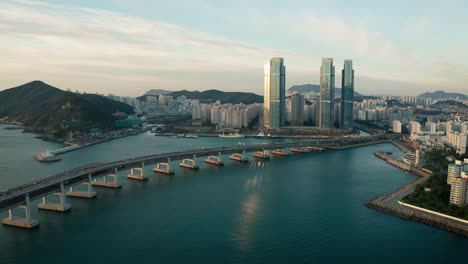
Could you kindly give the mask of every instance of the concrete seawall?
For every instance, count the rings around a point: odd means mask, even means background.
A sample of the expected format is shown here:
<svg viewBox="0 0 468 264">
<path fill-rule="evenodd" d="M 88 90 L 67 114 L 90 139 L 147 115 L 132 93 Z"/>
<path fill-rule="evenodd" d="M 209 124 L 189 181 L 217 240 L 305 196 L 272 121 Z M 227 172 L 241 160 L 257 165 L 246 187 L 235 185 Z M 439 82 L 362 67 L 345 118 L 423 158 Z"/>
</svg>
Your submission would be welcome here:
<svg viewBox="0 0 468 264">
<path fill-rule="evenodd" d="M 374 155 L 384 160 L 388 163 L 403 170 L 407 171 L 421 178 L 412 182 L 389 194 L 378 197 L 373 199 L 366 204 L 366 207 L 375 209 L 391 215 L 399 217 L 403 219 L 410 220 L 436 227 L 455 234 L 468 237 L 468 224 L 465 224 L 461 221 L 455 220 L 439 215 L 423 210 L 415 209 L 410 206 L 406 207 L 402 205 L 394 205 L 389 202 L 394 199 L 422 183 L 432 175 L 409 165 L 394 159 L 394 158 L 381 152 L 375 152 Z"/>
<path fill-rule="evenodd" d="M 468 225 L 457 223 L 438 217 L 425 213 L 411 210 L 404 207 L 390 204 L 381 197 L 377 197 L 366 204 L 366 207 L 375 209 L 391 215 L 399 217 L 406 220 L 410 220 L 436 227 L 449 232 L 466 237 L 468 237 Z"/>
</svg>

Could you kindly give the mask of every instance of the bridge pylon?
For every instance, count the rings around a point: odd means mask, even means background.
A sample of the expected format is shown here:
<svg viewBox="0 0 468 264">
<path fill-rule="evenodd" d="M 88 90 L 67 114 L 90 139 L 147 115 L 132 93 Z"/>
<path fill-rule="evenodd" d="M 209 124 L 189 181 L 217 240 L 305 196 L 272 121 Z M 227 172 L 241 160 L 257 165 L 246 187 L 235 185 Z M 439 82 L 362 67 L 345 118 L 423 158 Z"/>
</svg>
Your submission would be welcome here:
<svg viewBox="0 0 468 264">
<path fill-rule="evenodd" d="M 57 192 L 53 194 L 59 196 L 60 201 L 59 203 L 55 203 L 47 202 L 46 197 L 47 196 L 42 196 L 42 203 L 38 204 L 38 208 L 40 209 L 53 211 L 62 212 L 69 211 L 67 210 L 71 209 L 71 205 L 67 203 L 66 202 L 66 194 L 63 182 L 61 182 L 60 187 L 60 192 Z"/>
<path fill-rule="evenodd" d="M 114 173 L 109 174 L 102 177 L 102 181 L 98 181 L 96 178 L 92 183 L 93 186 L 103 187 L 110 188 L 119 188 L 123 186 L 117 182 L 117 168 L 114 168 Z M 112 181 L 108 181 L 107 178 L 109 177 L 113 179 Z"/>
<path fill-rule="evenodd" d="M 17 217 L 16 218 L 13 214 L 13 209 L 9 209 L 9 213 L 8 218 L 6 218 L 2 220 L 2 224 L 10 226 L 28 229 L 31 229 L 39 226 L 39 221 L 37 220 L 31 219 L 29 194 L 28 192 L 25 196 L 25 205 L 21 205 L 17 207 L 22 208 L 25 210 L 25 218 Z"/>
<path fill-rule="evenodd" d="M 93 191 L 92 184 L 92 177 L 90 172 L 88 175 L 88 180 L 87 182 L 83 182 L 82 184 L 87 185 L 87 191 L 74 191 L 73 187 L 70 187 L 70 191 L 69 191 L 65 194 L 69 197 L 84 198 L 92 198 L 96 197 L 96 192 Z"/>
</svg>

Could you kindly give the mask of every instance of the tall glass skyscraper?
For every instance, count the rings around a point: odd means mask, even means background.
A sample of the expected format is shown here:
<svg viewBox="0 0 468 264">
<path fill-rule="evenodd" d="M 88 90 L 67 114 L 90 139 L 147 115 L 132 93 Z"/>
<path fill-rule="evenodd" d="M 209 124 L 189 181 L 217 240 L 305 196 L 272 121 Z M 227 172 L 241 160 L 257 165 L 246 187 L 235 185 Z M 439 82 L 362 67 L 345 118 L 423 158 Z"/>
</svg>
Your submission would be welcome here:
<svg viewBox="0 0 468 264">
<path fill-rule="evenodd" d="M 342 77 L 341 112 L 341 125 L 340 123 L 341 128 L 353 128 L 353 112 L 354 90 L 354 73 L 352 60 L 345 60 L 344 65 L 342 72 Z"/>
<path fill-rule="evenodd" d="M 334 106 L 333 102 L 334 98 L 335 80 L 335 68 L 333 65 L 333 58 L 323 58 L 322 61 L 320 83 L 319 113 L 318 127 L 324 129 L 332 129 L 334 125 Z"/>
<path fill-rule="evenodd" d="M 285 125 L 286 116 L 285 99 L 285 69 L 284 62 L 283 58 L 273 58 L 264 65 L 264 126 L 268 128 L 278 128 Z"/>
</svg>

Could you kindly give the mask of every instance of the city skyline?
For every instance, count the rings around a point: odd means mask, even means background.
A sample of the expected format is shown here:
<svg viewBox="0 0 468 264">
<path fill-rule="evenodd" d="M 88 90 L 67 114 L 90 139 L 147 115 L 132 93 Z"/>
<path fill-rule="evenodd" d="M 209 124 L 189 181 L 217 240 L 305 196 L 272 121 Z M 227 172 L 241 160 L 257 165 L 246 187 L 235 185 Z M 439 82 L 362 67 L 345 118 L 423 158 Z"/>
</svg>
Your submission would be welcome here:
<svg viewBox="0 0 468 264">
<path fill-rule="evenodd" d="M 138 5 L 125 1 L 113 2 L 77 0 L 70 3 L 54 0 L 44 2 L 24 0 L 8 0 L 0 3 L 0 46 L 4 52 L 3 64 L 0 69 L 8 77 L 0 80 L 0 90 L 38 79 L 57 86 L 85 92 L 137 96 L 150 89 L 249 91 L 261 94 L 262 83 L 260 62 L 267 58 L 280 56 L 288 61 L 289 71 L 286 87 L 306 83 L 319 84 L 319 73 L 315 65 L 320 58 L 331 54 L 339 62 L 350 56 L 359 64 L 355 85 L 356 91 L 369 95 L 415 95 L 428 91 L 465 92 L 468 55 L 462 48 L 468 40 L 458 35 L 466 21 L 465 17 L 459 14 L 466 4 L 456 1 L 446 3 L 424 2 L 424 9 L 416 3 L 405 4 L 405 10 L 399 10 L 402 19 L 390 19 L 381 13 L 399 4 L 356 3 L 354 7 L 341 1 L 326 3 L 279 3 L 266 7 L 260 3 L 253 5 L 241 2 L 232 7 L 227 3 L 211 3 L 207 1 L 188 3 L 182 7 L 174 3 L 141 1 Z M 273 22 L 268 13 L 282 11 L 276 18 L 279 26 L 274 34 L 268 26 Z M 345 15 L 350 11 L 359 13 L 359 8 L 377 10 L 371 15 L 365 11 L 366 16 Z M 239 20 L 233 13 L 246 13 L 246 19 Z M 190 11 L 194 5 L 203 7 L 194 15 Z M 457 39 L 457 42 L 441 42 L 437 39 Z"/>
</svg>

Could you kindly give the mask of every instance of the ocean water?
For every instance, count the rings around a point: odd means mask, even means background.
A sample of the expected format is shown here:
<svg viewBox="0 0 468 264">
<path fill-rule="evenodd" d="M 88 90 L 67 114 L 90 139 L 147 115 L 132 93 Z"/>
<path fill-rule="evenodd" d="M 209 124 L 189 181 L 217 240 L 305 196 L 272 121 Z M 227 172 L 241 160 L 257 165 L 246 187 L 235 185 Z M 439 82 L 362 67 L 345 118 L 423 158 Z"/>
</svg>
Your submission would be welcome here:
<svg viewBox="0 0 468 264">
<path fill-rule="evenodd" d="M 364 203 L 376 196 L 390 192 L 415 179 L 412 175 L 404 173 L 372 155 L 374 151 L 391 151 L 398 154 L 399 150 L 388 143 L 354 149 L 278 157 L 265 161 L 254 161 L 244 164 L 225 159 L 225 167 L 216 167 L 200 162 L 200 171 L 180 169 L 174 161 L 175 176 L 153 174 L 150 165 L 144 169 L 150 181 L 140 182 L 127 180 L 125 172 L 120 172 L 118 179 L 124 188 L 117 190 L 96 188 L 98 197 L 92 200 L 67 198 L 73 209 L 66 213 L 61 213 L 32 210 L 33 218 L 41 221 L 40 229 L 30 231 L 0 226 L 0 263 L 185 263 L 356 263 L 437 262 L 458 261 L 463 264 L 466 259 L 467 239 L 415 222 L 402 220 L 365 207 Z M 108 161 L 154 153 L 161 153 L 175 150 L 238 144 L 242 142 L 249 144 L 271 141 L 254 139 L 222 139 L 216 138 L 180 139 L 143 134 L 121 139 L 62 155 L 63 161 L 51 164 L 38 164 L 32 158 L 34 153 L 60 146 L 36 139 L 33 134 L 26 134 L 16 130 L 5 130 L 0 127 L 0 190 L 94 161 Z"/>
</svg>

